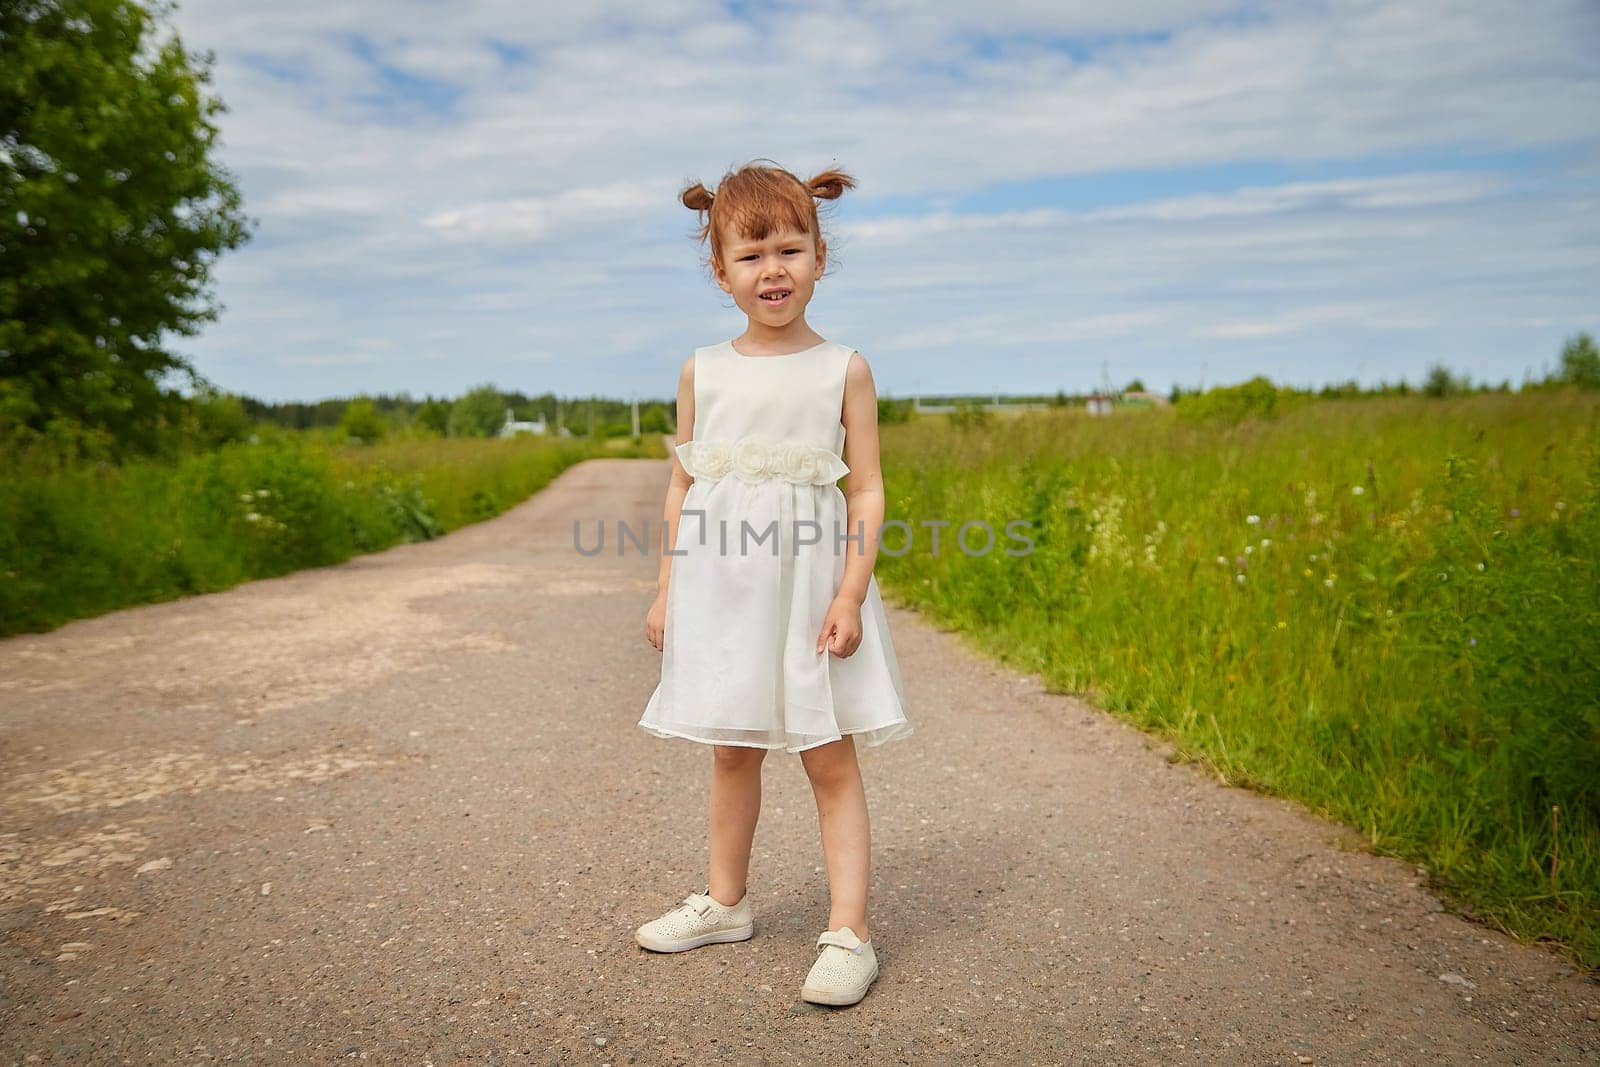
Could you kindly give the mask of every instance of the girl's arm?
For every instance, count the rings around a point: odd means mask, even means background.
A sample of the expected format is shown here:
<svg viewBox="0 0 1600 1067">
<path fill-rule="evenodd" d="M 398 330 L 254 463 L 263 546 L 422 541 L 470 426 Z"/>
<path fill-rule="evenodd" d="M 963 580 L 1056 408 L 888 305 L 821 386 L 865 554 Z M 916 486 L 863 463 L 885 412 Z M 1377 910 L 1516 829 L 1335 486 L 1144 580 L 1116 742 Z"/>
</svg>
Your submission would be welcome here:
<svg viewBox="0 0 1600 1067">
<path fill-rule="evenodd" d="M 664 511 L 664 521 L 667 527 L 666 546 L 675 547 L 683 502 L 693 479 L 684 468 L 675 450 L 671 457 L 671 470 Z M 677 396 L 677 434 L 676 443 L 680 445 L 692 439 L 694 420 L 694 356 L 690 355 L 686 360 L 680 372 Z M 663 551 L 658 578 L 658 595 L 664 597 L 668 589 L 672 554 Z"/>
<path fill-rule="evenodd" d="M 867 363 L 858 351 L 853 353 L 847 367 L 843 406 L 841 417 L 846 432 L 844 460 L 849 469 L 845 479 L 844 493 L 847 501 L 847 535 L 858 539 L 842 543 L 847 555 L 845 573 L 835 599 L 848 599 L 858 607 L 865 601 L 878 550 L 878 540 L 886 506 L 881 474 L 879 448 L 878 405 L 874 381 Z M 834 536 L 831 530 L 825 536 Z"/>
</svg>

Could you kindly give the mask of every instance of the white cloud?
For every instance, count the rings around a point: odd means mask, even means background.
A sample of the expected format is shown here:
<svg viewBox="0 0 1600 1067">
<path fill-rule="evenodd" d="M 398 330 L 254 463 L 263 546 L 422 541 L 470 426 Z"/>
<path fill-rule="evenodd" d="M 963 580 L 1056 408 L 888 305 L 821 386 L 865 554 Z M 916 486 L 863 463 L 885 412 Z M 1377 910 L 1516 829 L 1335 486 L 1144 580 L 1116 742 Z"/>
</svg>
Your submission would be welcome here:
<svg viewBox="0 0 1600 1067">
<path fill-rule="evenodd" d="M 1157 324 L 1165 317 L 1163 312 L 1154 309 L 1073 317 L 1042 315 L 1036 320 L 1019 324 L 1014 316 L 989 314 L 974 315 L 885 339 L 874 347 L 875 352 L 922 351 L 933 348 L 1001 349 L 1017 345 L 1036 344 L 1060 345 L 1083 341 L 1104 340 L 1127 337 Z"/>
<path fill-rule="evenodd" d="M 1232 340 L 1272 337 L 1295 333 L 1326 323 L 1366 319 L 1371 320 L 1381 314 L 1381 308 L 1360 304 L 1336 304 L 1301 308 L 1269 319 L 1225 321 L 1199 327 L 1191 331 L 1192 336 Z"/>
<path fill-rule="evenodd" d="M 1492 175 L 1441 173 L 1414 173 L 1382 177 L 1289 183 L 1268 187 L 1245 187 L 1223 194 L 1194 195 L 1093 211 L 1088 217 L 1100 220 L 1138 219 L 1189 221 L 1226 216 L 1265 215 L 1300 210 L 1320 204 L 1354 210 L 1420 207 L 1480 200 L 1506 188 L 1505 178 Z"/>
<path fill-rule="evenodd" d="M 433 214 L 422 221 L 424 225 L 456 239 L 497 241 L 544 240 L 553 230 L 647 215 L 671 198 L 673 190 L 659 182 L 651 184 L 621 182 L 601 187 L 571 189 L 549 197 L 515 199 L 470 205 Z"/>
</svg>

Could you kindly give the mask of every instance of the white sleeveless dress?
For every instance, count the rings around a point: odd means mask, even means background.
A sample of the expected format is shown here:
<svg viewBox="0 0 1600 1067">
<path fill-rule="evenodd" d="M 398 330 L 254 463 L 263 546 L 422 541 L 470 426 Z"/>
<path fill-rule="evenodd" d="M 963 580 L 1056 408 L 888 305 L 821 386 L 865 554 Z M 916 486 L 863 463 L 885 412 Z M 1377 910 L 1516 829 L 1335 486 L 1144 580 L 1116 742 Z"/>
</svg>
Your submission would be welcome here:
<svg viewBox="0 0 1600 1067">
<path fill-rule="evenodd" d="M 841 418 L 846 368 L 854 350 L 830 341 L 782 356 L 743 356 L 727 342 L 695 350 L 693 439 L 676 447 L 681 463 L 694 479 L 684 500 L 669 575 L 661 679 L 637 725 L 655 736 L 798 752 L 852 735 L 859 749 L 911 734 L 899 670 L 875 576 L 861 607 L 862 641 L 849 658 L 815 650 L 825 615 L 863 538 L 850 527 L 845 496 L 835 481 L 849 471 L 842 458 L 845 431 Z"/>
</svg>

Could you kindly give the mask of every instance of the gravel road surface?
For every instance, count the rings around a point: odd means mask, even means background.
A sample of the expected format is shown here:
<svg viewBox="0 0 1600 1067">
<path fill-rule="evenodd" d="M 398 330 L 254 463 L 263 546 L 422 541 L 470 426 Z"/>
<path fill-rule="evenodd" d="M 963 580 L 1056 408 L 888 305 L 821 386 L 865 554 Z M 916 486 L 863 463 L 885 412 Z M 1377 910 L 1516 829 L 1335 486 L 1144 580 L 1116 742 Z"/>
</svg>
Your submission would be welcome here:
<svg viewBox="0 0 1600 1067">
<path fill-rule="evenodd" d="M 590 460 L 507 514 L 442 538 L 215 594 L 129 610 L 0 643 L 0 1063 L 301 1062 L 611 1064 L 1600 1063 L 1600 986 L 1543 946 L 1528 946 L 1444 911 L 1410 865 L 1360 852 L 1353 835 L 1280 800 L 1229 787 L 1108 716 L 980 657 L 958 636 L 889 606 L 916 735 L 860 754 L 874 823 L 871 923 L 882 974 L 862 1004 L 834 1010 L 798 999 L 829 909 L 814 804 L 798 757 L 772 752 L 750 880 L 757 935 L 750 941 L 664 956 L 637 948 L 631 931 L 704 884 L 709 748 L 647 735 L 635 725 L 660 671 L 642 632 L 659 556 L 615 551 L 617 520 L 658 528 L 667 468 L 659 461 Z M 606 526 L 607 552 L 587 558 L 573 549 L 573 520 Z"/>
</svg>

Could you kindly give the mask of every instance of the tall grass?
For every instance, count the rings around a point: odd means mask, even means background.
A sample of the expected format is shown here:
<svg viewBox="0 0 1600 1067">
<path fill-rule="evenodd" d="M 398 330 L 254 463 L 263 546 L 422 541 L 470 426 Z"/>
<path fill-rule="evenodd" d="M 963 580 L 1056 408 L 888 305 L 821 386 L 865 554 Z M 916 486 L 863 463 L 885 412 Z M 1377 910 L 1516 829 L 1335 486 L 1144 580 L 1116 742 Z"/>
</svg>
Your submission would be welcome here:
<svg viewBox="0 0 1600 1067">
<path fill-rule="evenodd" d="M 124 607 L 228 588 L 244 581 L 337 562 L 406 541 L 422 540 L 500 513 L 538 490 L 569 465 L 594 455 L 619 453 L 586 440 L 545 438 L 408 440 L 370 447 L 337 447 L 306 434 L 273 433 L 254 443 L 236 443 L 169 463 L 14 468 L 0 487 L 0 634 L 47 630 L 70 620 Z"/>
<path fill-rule="evenodd" d="M 1192 421 L 1161 412 L 1103 419 L 1062 411 L 953 427 L 928 419 L 884 430 L 889 513 L 918 529 L 912 550 L 899 559 L 880 552 L 878 574 L 908 603 L 971 634 L 992 653 L 1173 741 L 1183 757 L 1204 761 L 1230 781 L 1293 798 L 1361 830 L 1375 849 L 1424 864 L 1439 889 L 1465 909 L 1524 937 L 1560 940 L 1588 967 L 1600 966 L 1600 403 L 1592 394 L 1563 392 L 1434 400 L 1418 398 L 1309 403 L 1268 421 Z M 950 534 L 965 520 L 986 520 L 1001 537 L 986 557 L 952 550 Z M 1031 555 L 1007 557 L 1003 524 L 1016 517 L 1033 523 Z M 951 519 L 935 559 L 921 520 Z M 890 530 L 884 545 L 898 552 L 904 536 Z"/>
</svg>

